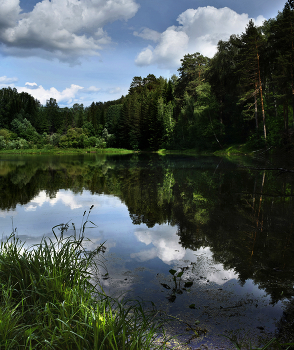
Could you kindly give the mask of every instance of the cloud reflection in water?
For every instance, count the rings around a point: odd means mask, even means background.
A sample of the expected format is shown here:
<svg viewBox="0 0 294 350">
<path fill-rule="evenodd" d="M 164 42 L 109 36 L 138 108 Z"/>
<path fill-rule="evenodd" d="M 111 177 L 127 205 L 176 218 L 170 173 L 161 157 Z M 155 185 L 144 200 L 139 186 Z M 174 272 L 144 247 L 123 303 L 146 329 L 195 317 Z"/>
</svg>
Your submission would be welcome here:
<svg viewBox="0 0 294 350">
<path fill-rule="evenodd" d="M 228 280 L 239 278 L 233 269 L 228 270 L 224 269 L 223 265 L 215 262 L 213 258 L 213 254 L 209 247 L 203 247 L 194 252 L 189 249 L 184 249 L 179 242 L 179 237 L 176 233 L 178 228 L 167 225 L 156 225 L 150 229 L 139 228 L 134 233 L 138 240 L 151 248 L 149 249 L 144 249 L 138 252 L 130 254 L 130 257 L 141 262 L 145 262 L 157 257 L 162 260 L 165 264 L 172 265 L 187 265 L 191 264 L 191 270 L 194 278 L 200 276 L 201 278 L 200 283 L 208 280 L 222 286 Z"/>
</svg>

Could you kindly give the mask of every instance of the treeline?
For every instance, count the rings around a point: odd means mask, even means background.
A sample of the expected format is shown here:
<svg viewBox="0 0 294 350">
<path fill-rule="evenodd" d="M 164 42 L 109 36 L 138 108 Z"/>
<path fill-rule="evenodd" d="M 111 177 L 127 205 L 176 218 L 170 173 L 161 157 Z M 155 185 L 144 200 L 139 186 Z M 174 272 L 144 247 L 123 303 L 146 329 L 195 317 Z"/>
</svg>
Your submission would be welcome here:
<svg viewBox="0 0 294 350">
<path fill-rule="evenodd" d="M 149 74 L 146 78 L 134 77 L 131 83 L 128 94 L 115 101 L 93 103 L 88 107 L 76 104 L 71 108 L 60 108 L 54 99 L 49 99 L 44 107 L 28 93 L 18 93 L 16 89 L 6 88 L 0 90 L 0 148 L 48 147 L 117 147 L 138 150 L 176 149 L 195 148 L 200 150 L 222 148 L 227 145 L 237 143 L 245 143 L 253 149 L 259 147 L 293 145 L 294 121 L 293 115 L 294 109 L 294 0 L 289 0 L 276 18 L 265 21 L 261 27 L 256 27 L 251 20 L 242 35 L 232 35 L 228 41 L 219 41 L 217 53 L 211 60 L 198 53 L 185 55 L 176 75 L 169 80 Z"/>
<path fill-rule="evenodd" d="M 90 107 L 84 108 L 83 104 L 75 104 L 70 108 L 60 108 L 55 99 L 51 98 L 47 101 L 45 106 L 42 106 L 39 101 L 35 99 L 29 94 L 24 92 L 18 93 L 16 89 L 8 87 L 0 90 L 0 149 L 36 148 L 51 147 L 74 148 L 97 147 L 101 148 L 106 147 L 106 143 L 111 141 L 111 137 L 108 133 L 105 127 L 105 117 L 108 107 L 118 102 L 116 101 L 92 103 Z"/>
</svg>

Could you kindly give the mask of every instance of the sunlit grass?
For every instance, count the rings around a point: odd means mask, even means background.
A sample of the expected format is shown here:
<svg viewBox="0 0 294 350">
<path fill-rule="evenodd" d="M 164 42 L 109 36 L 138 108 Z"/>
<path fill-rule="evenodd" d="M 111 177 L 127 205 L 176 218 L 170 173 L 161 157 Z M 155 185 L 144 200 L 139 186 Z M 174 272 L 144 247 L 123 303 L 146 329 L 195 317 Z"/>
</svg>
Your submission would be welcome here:
<svg viewBox="0 0 294 350">
<path fill-rule="evenodd" d="M 189 155 L 193 156 L 198 155 L 211 155 L 214 153 L 212 152 L 206 152 L 202 151 L 201 153 L 198 149 L 191 149 L 173 150 L 164 149 L 160 149 L 155 153 L 157 153 L 161 155 L 169 154 L 172 155 Z"/>
<path fill-rule="evenodd" d="M 97 260 L 103 249 L 103 245 L 98 246 L 94 251 L 89 252 L 83 247 L 85 226 L 88 220 L 82 223 L 79 235 L 63 237 L 69 225 L 59 225 L 53 228 L 55 239 L 45 238 L 38 244 L 27 248 L 14 234 L 0 244 L 0 349 L 52 349 L 103 350 L 114 349 L 118 350 L 129 349 L 155 349 L 164 348 L 164 342 L 157 342 L 162 330 L 161 326 L 155 319 L 155 310 L 147 312 L 138 301 L 124 301 L 120 302 L 105 295 L 98 285 L 93 285 L 93 276 L 99 267 Z M 60 232 L 58 236 L 55 232 L 59 228 Z"/>
<path fill-rule="evenodd" d="M 218 156 L 223 156 L 246 155 L 250 155 L 254 154 L 252 150 L 250 150 L 248 146 L 245 144 L 239 144 L 235 145 L 231 145 L 223 149 L 215 151 L 214 154 Z"/>
<path fill-rule="evenodd" d="M 129 150 L 125 149 L 113 148 L 101 148 L 103 149 L 95 148 L 59 148 L 55 147 L 57 148 L 29 149 L 20 149 L 6 150 L 2 150 L 1 149 L 0 154 L 24 154 L 22 155 L 31 154 L 37 154 L 35 155 L 42 154 L 75 154 L 96 153 L 108 153 L 112 154 L 116 153 L 123 154 L 127 154 L 134 153 L 134 151 Z"/>
<path fill-rule="evenodd" d="M 137 151 L 127 150 L 128 149 L 112 148 L 106 148 L 104 149 L 96 149 L 96 152 L 99 153 L 116 153 L 125 154 L 138 153 Z"/>
</svg>

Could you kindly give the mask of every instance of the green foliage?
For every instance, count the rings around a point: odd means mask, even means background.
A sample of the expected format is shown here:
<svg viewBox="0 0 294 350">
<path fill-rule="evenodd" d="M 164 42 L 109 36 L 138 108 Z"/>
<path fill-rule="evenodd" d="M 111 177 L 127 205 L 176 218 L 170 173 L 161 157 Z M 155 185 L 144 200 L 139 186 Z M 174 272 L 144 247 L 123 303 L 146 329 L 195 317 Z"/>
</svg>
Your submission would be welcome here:
<svg viewBox="0 0 294 350">
<path fill-rule="evenodd" d="M 50 132 L 55 132 L 59 129 L 60 129 L 62 125 L 62 121 L 60 117 L 60 111 L 56 99 L 52 98 L 50 98 L 50 99 L 46 101 L 46 105 L 44 109 L 44 117 L 47 123 Z"/>
<path fill-rule="evenodd" d="M 21 115 L 20 115 L 12 121 L 11 125 L 12 131 L 18 135 L 20 137 L 26 140 L 34 143 L 38 143 L 40 140 L 40 136 L 37 132 L 36 130 L 26 118 L 23 119 Z"/>
<path fill-rule="evenodd" d="M 118 123 L 119 123 L 121 116 L 121 114 L 122 104 L 115 104 L 113 105 L 112 105 L 108 108 L 106 116 L 106 127 L 110 134 L 113 134 L 117 132 Z"/>
<path fill-rule="evenodd" d="M 20 138 L 13 140 L 6 142 L 5 148 L 2 149 L 11 150 L 16 150 L 29 149 L 31 146 L 31 144 L 24 139 Z"/>
<path fill-rule="evenodd" d="M 87 135 L 83 134 L 83 129 L 79 128 L 69 128 L 65 136 L 64 134 L 60 139 L 59 143 L 60 147 L 65 148 L 84 148 L 84 143 L 86 136 Z"/>
<path fill-rule="evenodd" d="M 36 116 L 37 118 L 38 109 L 40 105 L 39 101 L 35 100 L 32 96 L 25 92 L 19 93 L 17 92 L 16 88 L 12 88 L 8 87 L 0 90 L 0 127 L 3 128 L 10 129 L 11 123 L 14 118 L 21 112 L 34 126 L 37 124 Z"/>
<path fill-rule="evenodd" d="M 258 131 L 255 131 L 257 132 L 253 132 L 248 138 L 248 141 L 246 142 L 246 146 L 248 149 L 249 150 L 256 150 L 261 149 L 266 146 L 265 140 L 263 135 L 262 132 Z"/>
<path fill-rule="evenodd" d="M 91 137 L 91 136 L 95 136 L 95 130 L 93 124 L 90 122 L 85 122 L 83 125 L 83 129 L 86 134 Z"/>
<path fill-rule="evenodd" d="M 180 68 L 178 69 L 179 73 L 179 78 L 176 85 L 175 90 L 175 94 L 181 101 L 184 97 L 186 91 L 190 97 L 195 95 L 195 89 L 204 79 L 205 73 L 208 67 L 209 63 L 209 58 L 204 56 L 197 52 L 197 53 L 193 54 L 189 54 L 185 55 L 183 59 L 181 59 L 182 64 Z"/>
<path fill-rule="evenodd" d="M 5 136 L 0 136 L 0 150 L 2 150 L 6 148 L 6 141 L 4 137 Z"/>
<path fill-rule="evenodd" d="M 166 104 L 165 105 L 164 100 L 161 96 L 158 101 L 158 116 L 162 121 L 163 127 L 162 144 L 161 146 L 168 148 L 173 147 L 174 145 L 174 135 L 175 121 L 173 117 L 173 106 L 171 101 L 170 101 Z"/>
<path fill-rule="evenodd" d="M 13 133 L 10 131 L 6 129 L 0 129 L 0 136 L 4 138 L 3 139 L 6 141 L 9 141 L 10 139 L 15 138 Z"/>
<path fill-rule="evenodd" d="M 84 133 L 84 129 L 80 128 L 72 128 L 67 130 L 67 134 L 62 136 L 58 134 L 54 134 L 50 136 L 46 136 L 50 144 L 54 146 L 57 145 L 62 148 L 88 148 L 90 147 L 105 148 L 106 146 L 105 136 L 109 142 L 110 137 L 112 136 L 107 133 L 102 137 L 98 137 L 92 136 L 88 137 L 88 135 Z"/>
<path fill-rule="evenodd" d="M 104 138 L 100 137 L 96 138 L 96 146 L 94 146 L 100 149 L 106 148 L 107 145 Z"/>
<path fill-rule="evenodd" d="M 8 149 L 7 148 L 7 146 L 10 141 L 15 140 L 17 139 L 17 135 L 14 133 L 6 129 L 0 129 L 0 150 Z"/>
<path fill-rule="evenodd" d="M 109 134 L 107 129 L 105 127 L 102 133 L 102 138 L 100 138 L 100 144 L 102 141 L 102 143 L 104 142 L 107 147 L 111 147 L 110 148 L 114 146 L 115 144 L 115 135 L 111 134 Z M 105 147 L 101 147 L 99 148 L 103 148 Z"/>
<path fill-rule="evenodd" d="M 287 146 L 294 147 L 294 96 L 293 92 L 294 80 L 294 11 L 292 1 L 288 1 L 277 17 L 264 22 L 263 26 L 257 28 L 251 19 L 242 35 L 231 34 L 229 41 L 219 41 L 216 53 L 212 59 L 197 53 L 184 55 L 178 70 L 179 76 L 173 75 L 169 80 L 149 74 L 145 77 L 135 76 L 131 82 L 128 94 L 115 101 L 93 102 L 88 108 L 76 103 L 70 108 L 60 108 L 54 98 L 49 99 L 43 107 L 29 95 L 10 88 L 0 90 L 0 128 L 15 131 L 20 136 L 40 148 L 45 144 L 66 148 L 71 147 L 75 148 L 94 147 L 94 141 L 91 137 L 103 137 L 95 144 L 103 148 L 103 141 L 109 147 L 120 147 L 136 150 L 181 149 L 214 150 L 238 143 L 242 144 L 247 142 L 251 148 L 263 146 Z M 60 143 L 39 138 L 37 133 L 61 134 Z M 84 130 L 74 135 L 72 131 L 68 135 L 68 130 Z M 2 139 L 1 148 L 5 147 Z"/>
</svg>

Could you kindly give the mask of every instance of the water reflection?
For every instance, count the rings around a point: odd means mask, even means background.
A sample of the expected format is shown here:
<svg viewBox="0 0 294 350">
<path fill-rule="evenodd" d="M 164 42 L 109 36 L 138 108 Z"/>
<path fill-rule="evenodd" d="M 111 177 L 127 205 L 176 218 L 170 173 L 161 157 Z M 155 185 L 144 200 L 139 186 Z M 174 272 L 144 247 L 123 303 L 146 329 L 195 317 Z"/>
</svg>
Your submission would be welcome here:
<svg viewBox="0 0 294 350">
<path fill-rule="evenodd" d="M 253 325 L 274 330 L 274 318 L 281 318 L 281 301 L 292 306 L 294 278 L 294 214 L 294 190 L 293 176 L 272 171 L 246 169 L 237 167 L 241 164 L 264 168 L 264 162 L 248 159 L 240 159 L 236 162 L 225 161 L 215 157 L 162 157 L 155 155 L 115 156 L 109 157 L 92 155 L 72 156 L 0 157 L 0 205 L 1 235 L 9 235 L 14 224 L 20 236 L 30 242 L 36 242 L 44 235 L 52 235 L 51 228 L 57 224 L 73 221 L 78 228 L 84 211 L 94 204 L 90 219 L 99 226 L 86 232 L 94 245 L 106 241 L 107 250 L 106 255 L 110 278 L 102 281 L 108 291 L 124 291 L 156 300 L 169 312 L 198 317 L 204 322 L 212 323 L 212 317 L 220 328 L 229 312 L 235 328 L 242 328 L 245 321 L 251 329 L 254 316 L 259 318 Z M 174 288 L 172 277 L 168 271 L 172 268 L 183 272 L 181 288 Z M 181 289 L 187 281 L 193 281 L 193 286 L 188 290 Z M 285 322 L 281 320 L 279 330 L 282 335 Z M 189 309 L 189 304 L 195 304 L 198 311 Z M 229 309 L 230 301 L 236 309 L 236 313 Z M 162 285 L 170 286 L 166 290 Z"/>
<path fill-rule="evenodd" d="M 64 205 L 68 207 L 72 210 L 75 209 L 83 207 L 82 206 L 82 205 L 77 203 L 75 196 L 71 191 L 60 191 L 56 194 L 55 198 L 51 198 L 47 196 L 45 191 L 41 191 L 38 196 L 36 196 L 33 200 L 32 199 L 28 205 L 25 205 L 24 210 L 27 211 L 35 211 L 38 207 L 42 207 L 43 204 L 47 202 L 48 203 L 52 206 L 54 206 L 57 202 L 61 201 Z"/>
<path fill-rule="evenodd" d="M 169 264 L 173 263 L 176 260 L 182 259 L 185 255 L 185 250 L 179 243 L 179 238 L 176 233 L 177 229 L 175 227 L 167 225 L 157 225 L 152 229 L 145 229 L 143 228 L 135 231 L 135 235 L 139 241 L 143 243 L 147 246 L 152 244 L 151 248 L 147 250 L 143 250 L 137 253 L 132 253 L 130 258 L 135 258 L 143 262 L 152 259 L 156 257 L 160 258 L 164 263 Z"/>
</svg>

